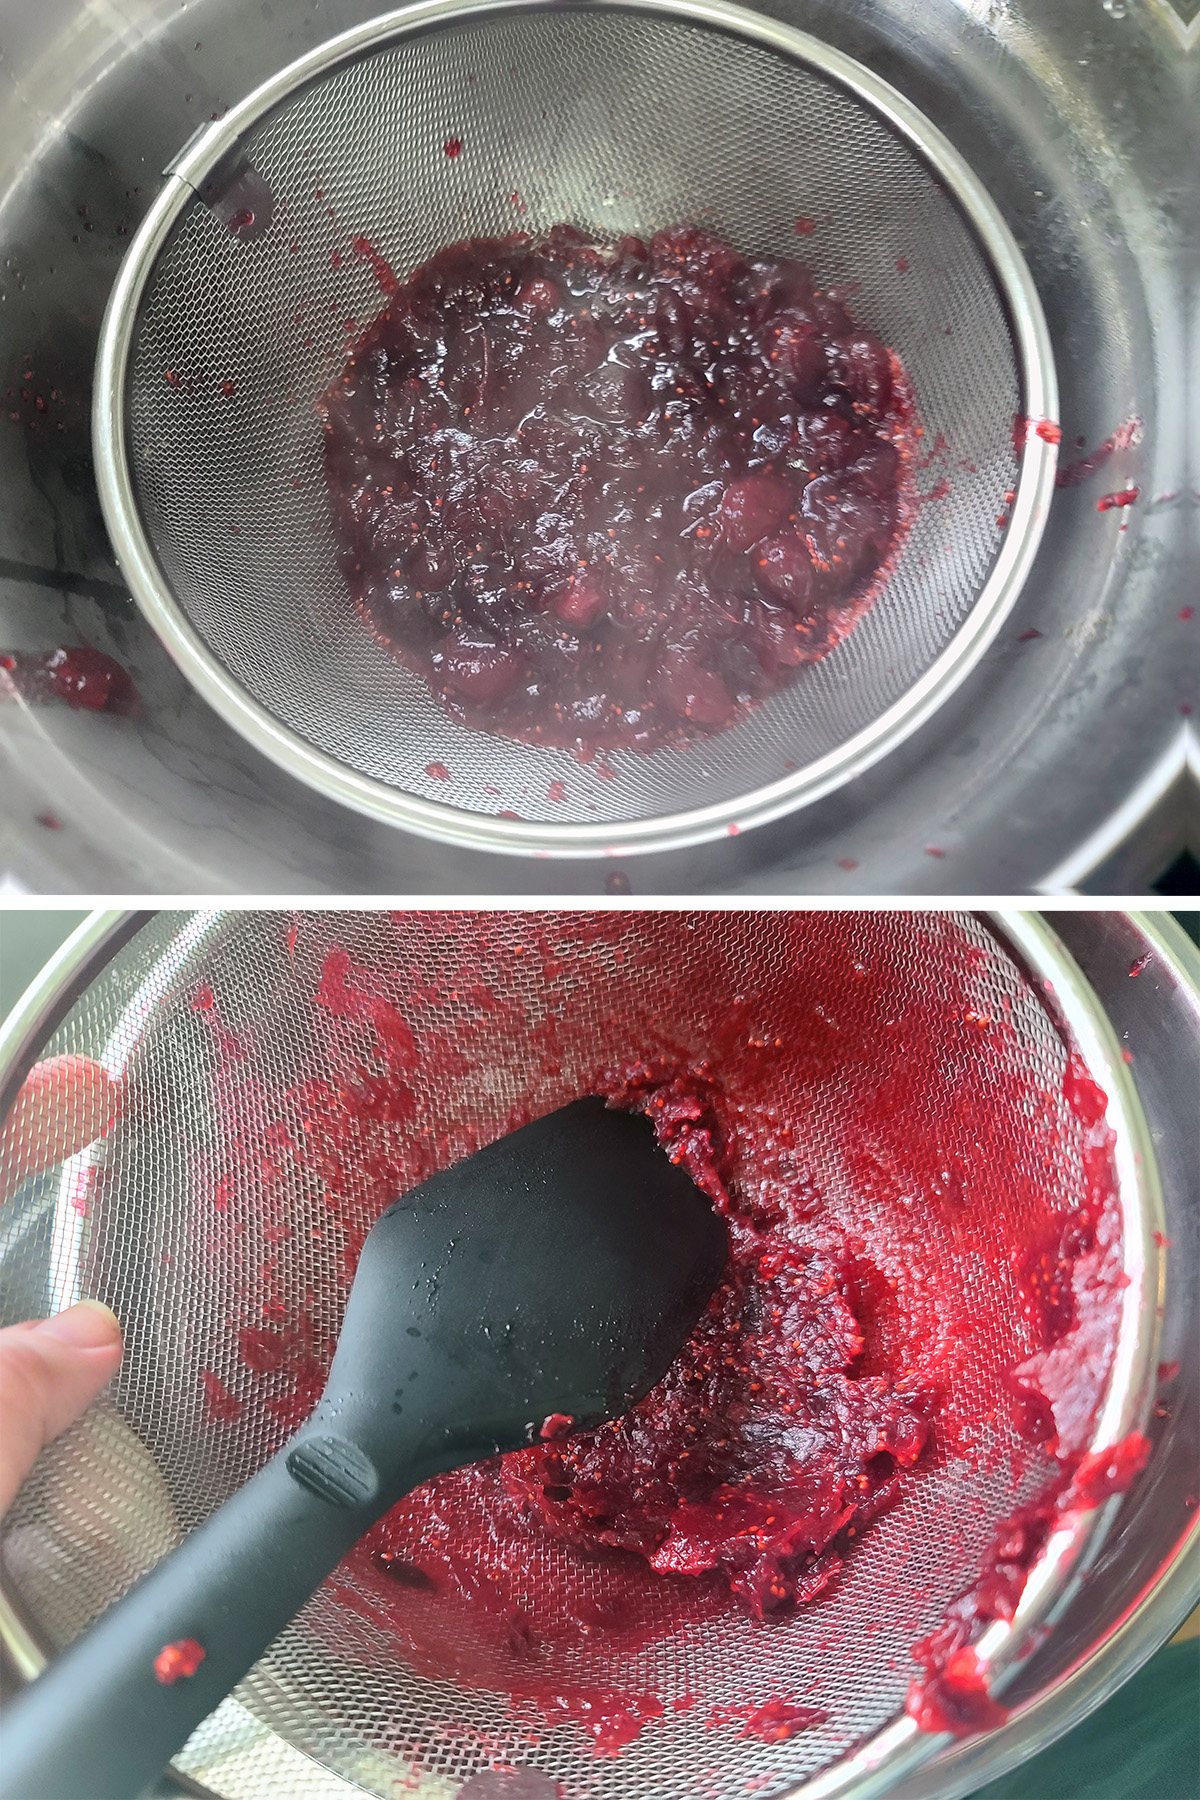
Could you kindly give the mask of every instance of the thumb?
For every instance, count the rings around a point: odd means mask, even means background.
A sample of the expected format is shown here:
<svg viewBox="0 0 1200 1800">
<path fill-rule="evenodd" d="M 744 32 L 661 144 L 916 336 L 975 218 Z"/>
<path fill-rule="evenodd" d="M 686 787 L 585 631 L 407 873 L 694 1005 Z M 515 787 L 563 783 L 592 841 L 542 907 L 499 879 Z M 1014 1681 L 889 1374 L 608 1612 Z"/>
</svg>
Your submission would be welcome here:
<svg viewBox="0 0 1200 1800">
<path fill-rule="evenodd" d="M 6 1510 L 43 1448 L 78 1417 L 117 1371 L 122 1355 L 121 1331 L 116 1315 L 96 1300 L 83 1300 L 50 1319 L 0 1329 L 0 1513 Z"/>
</svg>

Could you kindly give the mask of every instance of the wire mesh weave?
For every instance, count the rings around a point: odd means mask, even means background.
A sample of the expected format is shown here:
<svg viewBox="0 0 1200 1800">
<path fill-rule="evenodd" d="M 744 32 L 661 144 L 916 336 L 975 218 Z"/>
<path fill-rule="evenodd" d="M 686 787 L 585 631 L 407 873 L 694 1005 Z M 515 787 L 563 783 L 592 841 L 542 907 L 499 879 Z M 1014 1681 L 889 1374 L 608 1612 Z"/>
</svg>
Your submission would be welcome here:
<svg viewBox="0 0 1200 1800">
<path fill-rule="evenodd" d="M 957 1362 L 943 1417 L 992 1414 L 977 1457 L 941 1460 L 905 1481 L 902 1501 L 866 1532 L 828 1599 L 770 1627 L 733 1613 L 668 1631 L 631 1655 L 594 1639 L 563 1652 L 562 1681 L 729 1702 L 816 1691 L 828 1722 L 779 1744 L 705 1728 L 704 1709 L 668 1714 L 617 1759 L 601 1759 L 578 1722 L 528 1727 L 504 1695 L 414 1673 L 351 1578 L 324 1587 L 228 1702 L 198 1731 L 179 1763 L 229 1800 L 316 1800 L 350 1791 L 446 1800 L 472 1775 L 507 1760 L 544 1773 L 574 1800 L 737 1800 L 787 1791 L 894 1716 L 913 1672 L 909 1651 L 979 1564 L 997 1520 L 1043 1480 L 1048 1466 L 1020 1440 L 1003 1398 L 1003 1372 L 1032 1348 L 1007 1266 L 980 1253 L 997 1228 L 989 1202 L 972 1208 L 972 1174 L 982 1153 L 1004 1171 L 1014 1194 L 1039 1194 L 1068 1209 L 1082 1192 L 1079 1123 L 1061 1098 L 1066 1049 L 1031 985 L 987 929 L 971 917 L 909 914 L 308 914 L 162 915 L 113 958 L 47 1047 L 97 1058 L 123 1085 L 121 1118 L 102 1142 L 24 1184 L 2 1216 L 1 1320 L 36 1316 L 88 1293 L 105 1299 L 125 1322 L 128 1350 L 116 1392 L 50 1449 L 12 1512 L 5 1544 L 6 1578 L 46 1645 L 62 1646 L 260 1465 L 288 1433 L 269 1403 L 287 1388 L 285 1375 L 253 1377 L 238 1354 L 238 1327 L 258 1321 L 265 1263 L 275 1291 L 307 1304 L 318 1335 L 335 1333 L 347 1285 L 342 1251 L 391 1198 L 397 1159 L 418 1179 L 417 1153 L 444 1165 L 502 1130 L 516 1107 L 542 1112 L 592 1087 L 597 1069 L 657 1054 L 673 1067 L 699 1066 L 733 1016 L 748 1046 L 775 1045 L 766 1096 L 736 1108 L 750 1172 L 792 1125 L 821 1205 L 812 1222 L 814 1244 L 860 1231 L 877 1266 L 898 1283 L 898 1312 L 918 1304 L 932 1254 L 987 1324 L 970 1335 L 945 1317 Z M 344 955 L 352 988 L 397 1007 L 424 1053 L 411 1074 L 419 1126 L 381 1123 L 336 1170 L 303 1144 L 309 1083 L 359 1083 L 381 1067 L 372 1017 L 333 1016 L 318 998 L 330 957 Z M 899 1052 L 918 1096 L 897 1137 L 864 1123 Z M 961 1187 L 943 1211 L 895 1148 L 902 1140 L 936 1152 L 938 1179 Z M 531 1595 L 532 1614 L 562 1588 L 565 1551 L 550 1541 L 540 1551 L 550 1597 Z M 205 1370 L 235 1399 L 236 1416 L 214 1418 L 205 1403 Z M 975 1110 L 956 1097 L 988 1095 L 986 1143 Z"/>
<path fill-rule="evenodd" d="M 907 695 L 968 618 L 996 558 L 1015 474 L 1011 423 L 1024 404 L 1018 360 L 997 275 L 940 173 L 862 99 L 822 71 L 724 31 L 633 11 L 555 9 L 454 23 L 360 57 L 293 94 L 244 135 L 243 151 L 272 194 L 271 228 L 244 242 L 199 198 L 188 205 L 151 272 L 138 312 L 127 398 L 131 471 L 143 525 L 182 614 L 240 688 L 309 745 L 388 788 L 493 818 L 506 812 L 563 828 L 642 820 L 743 799 L 832 753 Z M 470 236 L 541 230 L 564 220 L 600 237 L 698 221 L 749 254 L 802 255 L 824 285 L 849 284 L 855 316 L 897 350 L 912 379 L 934 464 L 919 479 L 935 496 L 921 508 L 886 592 L 845 643 L 732 729 L 689 749 L 612 756 L 613 780 L 556 749 L 526 746 L 469 729 L 444 715 L 421 680 L 396 666 L 357 620 L 335 561 L 315 401 L 381 302 L 370 267 L 350 251 L 354 236 L 366 235 L 402 276 L 447 242 Z M 797 217 L 815 220 L 813 235 L 797 237 Z M 452 160 L 442 148 L 453 135 L 464 147 Z M 451 786 L 427 771 L 449 768 Z"/>
</svg>

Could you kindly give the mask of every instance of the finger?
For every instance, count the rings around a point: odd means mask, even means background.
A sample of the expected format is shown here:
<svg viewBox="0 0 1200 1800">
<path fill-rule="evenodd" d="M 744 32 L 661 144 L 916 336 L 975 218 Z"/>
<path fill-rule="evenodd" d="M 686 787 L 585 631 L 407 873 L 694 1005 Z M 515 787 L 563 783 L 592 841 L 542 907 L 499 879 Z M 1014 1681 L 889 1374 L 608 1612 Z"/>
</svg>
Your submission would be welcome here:
<svg viewBox="0 0 1200 1800">
<path fill-rule="evenodd" d="M 123 1354 L 120 1327 L 115 1315 L 98 1301 L 84 1300 L 47 1320 L 0 1329 L 0 1416 L 4 1426 L 0 1441 L 0 1515 L 5 1511 L 43 1448 L 79 1416 L 116 1372 Z"/>
<path fill-rule="evenodd" d="M 120 1088 L 97 1062 L 79 1055 L 63 1055 L 38 1063 L 26 1079 L 0 1132 L 0 1201 L 7 1199 L 28 1176 L 67 1159 L 105 1133 L 117 1115 Z"/>
</svg>

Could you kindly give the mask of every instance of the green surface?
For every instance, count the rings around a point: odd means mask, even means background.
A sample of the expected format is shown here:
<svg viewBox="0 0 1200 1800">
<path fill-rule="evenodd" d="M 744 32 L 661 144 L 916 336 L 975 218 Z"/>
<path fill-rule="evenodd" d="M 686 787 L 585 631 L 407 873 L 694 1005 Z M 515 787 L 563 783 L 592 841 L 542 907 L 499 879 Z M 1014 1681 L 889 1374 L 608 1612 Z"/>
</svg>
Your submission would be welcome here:
<svg viewBox="0 0 1200 1800">
<path fill-rule="evenodd" d="M 78 925 L 90 915 L 85 911 L 63 911 L 48 909 L 38 911 L 0 910 L 0 1018 L 5 1017 L 46 962 Z"/>
<path fill-rule="evenodd" d="M 1050 1748 L 1008 1774 L 976 1791 L 975 1800 L 1196 1800 L 1200 1792 L 1200 1639 L 1163 1647 L 1116 1695 Z"/>
<path fill-rule="evenodd" d="M 1120 1691 L 1059 1742 L 1005 1776 L 976 1791 L 971 1800 L 1200 1800 L 1200 1639 L 1163 1647 Z M 0 1016 L 7 1012 L 46 961 L 86 914 L 81 912 L 0 911 Z M 1194 932 L 1200 915 L 1182 915 Z"/>
</svg>

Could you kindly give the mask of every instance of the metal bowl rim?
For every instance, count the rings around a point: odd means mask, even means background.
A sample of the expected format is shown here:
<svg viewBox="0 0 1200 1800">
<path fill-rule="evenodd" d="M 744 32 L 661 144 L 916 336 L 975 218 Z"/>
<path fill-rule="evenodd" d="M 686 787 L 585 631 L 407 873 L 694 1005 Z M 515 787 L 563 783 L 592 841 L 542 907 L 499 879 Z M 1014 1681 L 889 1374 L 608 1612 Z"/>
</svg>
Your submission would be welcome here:
<svg viewBox="0 0 1200 1800">
<path fill-rule="evenodd" d="M 95 468 L 102 509 L 119 565 L 144 616 L 184 675 L 224 720 L 271 760 L 312 788 L 377 821 L 468 849 L 559 858 L 626 856 L 689 847 L 768 823 L 815 801 L 864 772 L 918 729 L 974 669 L 1016 602 L 1040 542 L 1053 496 L 1057 449 L 1030 432 L 1020 452 L 1015 494 L 1000 552 L 969 613 L 938 657 L 900 699 L 842 745 L 780 780 L 728 801 L 632 821 L 560 824 L 501 819 L 422 798 L 355 771 L 284 725 L 235 680 L 184 616 L 143 528 L 130 472 L 126 425 L 127 373 L 141 295 L 169 233 L 204 178 L 270 108 L 336 66 L 409 35 L 505 13 L 612 11 L 649 14 L 724 31 L 806 64 L 841 84 L 888 123 L 935 169 L 967 219 L 989 262 L 1009 317 L 1019 368 L 1025 414 L 1056 421 L 1058 394 L 1050 336 L 1036 287 L 1015 238 L 983 184 L 943 134 L 896 89 L 864 66 L 813 36 L 721 0 L 420 0 L 327 40 L 259 86 L 222 119 L 199 130 L 168 167 L 167 180 L 127 250 L 106 308 L 97 352 L 92 425 Z"/>
</svg>

